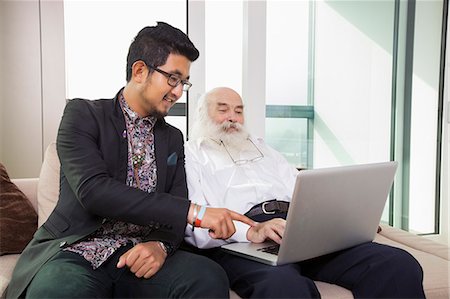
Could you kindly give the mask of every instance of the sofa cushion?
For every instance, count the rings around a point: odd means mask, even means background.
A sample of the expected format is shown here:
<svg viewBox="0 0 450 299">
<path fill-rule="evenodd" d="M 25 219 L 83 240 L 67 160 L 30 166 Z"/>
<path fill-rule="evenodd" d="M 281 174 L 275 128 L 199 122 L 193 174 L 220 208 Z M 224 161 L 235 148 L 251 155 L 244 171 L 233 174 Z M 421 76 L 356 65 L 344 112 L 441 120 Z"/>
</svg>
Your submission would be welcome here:
<svg viewBox="0 0 450 299">
<path fill-rule="evenodd" d="M 39 178 L 38 189 L 38 225 L 41 226 L 47 219 L 55 207 L 59 197 L 60 168 L 60 164 L 56 149 L 56 143 L 54 142 L 47 147 L 44 157 L 44 160 L 41 169 Z"/>
<path fill-rule="evenodd" d="M 1 268 L 0 275 L 0 298 L 5 298 L 5 291 L 11 279 L 14 268 L 20 256 L 20 254 L 8 254 L 0 257 L 0 270 Z"/>
<path fill-rule="evenodd" d="M 15 253 L 21 253 L 22 251 L 32 238 L 37 228 L 37 214 L 32 205 L 22 191 L 13 183 L 11 181 L 4 165 L 0 163 L 0 255 Z"/>
</svg>

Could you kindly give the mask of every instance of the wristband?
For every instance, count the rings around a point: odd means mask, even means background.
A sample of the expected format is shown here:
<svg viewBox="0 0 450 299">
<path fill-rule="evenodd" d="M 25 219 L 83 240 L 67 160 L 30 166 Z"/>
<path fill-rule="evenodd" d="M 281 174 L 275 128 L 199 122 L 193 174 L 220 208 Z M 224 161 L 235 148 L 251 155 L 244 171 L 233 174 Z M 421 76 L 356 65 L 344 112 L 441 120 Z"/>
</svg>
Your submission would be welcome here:
<svg viewBox="0 0 450 299">
<path fill-rule="evenodd" d="M 206 211 L 206 206 L 201 206 L 201 208 L 195 221 L 195 226 L 197 227 L 201 227 L 201 222 Z"/>
</svg>

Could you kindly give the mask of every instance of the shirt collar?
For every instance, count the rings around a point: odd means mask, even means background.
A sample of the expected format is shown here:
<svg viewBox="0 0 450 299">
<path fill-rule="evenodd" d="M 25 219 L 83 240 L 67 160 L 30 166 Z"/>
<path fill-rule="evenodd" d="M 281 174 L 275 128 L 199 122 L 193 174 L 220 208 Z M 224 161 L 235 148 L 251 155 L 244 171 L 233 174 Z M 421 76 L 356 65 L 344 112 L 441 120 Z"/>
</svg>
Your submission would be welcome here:
<svg viewBox="0 0 450 299">
<path fill-rule="evenodd" d="M 122 92 L 119 96 L 120 106 L 121 104 L 122 109 L 127 120 L 133 122 L 131 123 L 136 123 L 140 121 L 142 121 L 149 124 L 153 127 L 157 121 L 156 117 L 150 116 L 142 117 L 130 107 L 129 106 L 125 99 L 123 95 L 123 93 Z"/>
</svg>

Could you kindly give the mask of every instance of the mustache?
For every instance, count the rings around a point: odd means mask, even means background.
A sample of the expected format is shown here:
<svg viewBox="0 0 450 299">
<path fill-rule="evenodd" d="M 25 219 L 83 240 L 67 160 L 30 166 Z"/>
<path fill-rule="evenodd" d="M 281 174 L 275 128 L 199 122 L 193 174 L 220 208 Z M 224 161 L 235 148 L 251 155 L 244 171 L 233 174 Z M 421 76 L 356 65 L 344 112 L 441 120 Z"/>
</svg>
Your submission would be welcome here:
<svg viewBox="0 0 450 299">
<path fill-rule="evenodd" d="M 237 130 L 237 131 L 241 131 L 243 127 L 240 123 L 226 122 L 225 122 L 220 125 L 221 129 L 226 130 L 227 130 L 231 128 L 233 128 Z"/>
</svg>

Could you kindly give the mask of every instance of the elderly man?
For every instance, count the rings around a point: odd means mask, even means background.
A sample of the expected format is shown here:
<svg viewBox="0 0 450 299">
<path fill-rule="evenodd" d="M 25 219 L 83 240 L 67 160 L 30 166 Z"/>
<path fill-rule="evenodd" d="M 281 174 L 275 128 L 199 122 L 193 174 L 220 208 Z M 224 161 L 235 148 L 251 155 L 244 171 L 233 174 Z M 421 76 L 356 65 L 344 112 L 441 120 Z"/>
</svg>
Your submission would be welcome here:
<svg viewBox="0 0 450 299">
<path fill-rule="evenodd" d="M 240 297 L 279 298 L 319 298 L 320 295 L 313 281 L 318 280 L 336 284 L 351 290 L 355 298 L 424 298 L 422 283 L 423 274 L 420 266 L 414 258 L 403 250 L 375 243 L 366 243 L 353 248 L 303 262 L 275 267 L 252 261 L 223 252 L 218 247 L 224 243 L 241 241 L 260 243 L 269 238 L 281 244 L 285 225 L 285 217 L 294 185 L 297 172 L 279 153 L 264 143 L 263 139 L 249 135 L 244 126 L 244 107 L 240 96 L 232 89 L 222 87 L 211 90 L 200 99 L 198 120 L 194 127 L 192 136 L 185 146 L 187 179 L 190 200 L 200 206 L 223 207 L 245 214 L 259 222 L 254 227 L 241 223 L 236 223 L 236 233 L 227 239 L 213 239 L 209 230 L 187 228 L 185 241 L 201 249 L 203 253 L 218 262 L 226 271 L 232 288 Z M 279 210 L 271 218 L 254 212 L 261 203 L 274 199 L 281 201 Z"/>
</svg>

